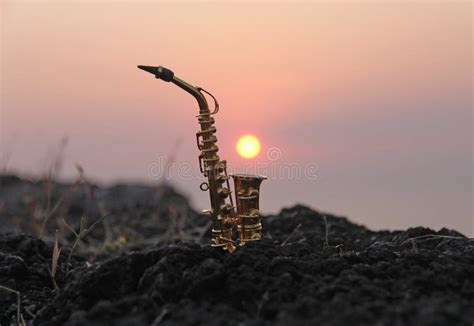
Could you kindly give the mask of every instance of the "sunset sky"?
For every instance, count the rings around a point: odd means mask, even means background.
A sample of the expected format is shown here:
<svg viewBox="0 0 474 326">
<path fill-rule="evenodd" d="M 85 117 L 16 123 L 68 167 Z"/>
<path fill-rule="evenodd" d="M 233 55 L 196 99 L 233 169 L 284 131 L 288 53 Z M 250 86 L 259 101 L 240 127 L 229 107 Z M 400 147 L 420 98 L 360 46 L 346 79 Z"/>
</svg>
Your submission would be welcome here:
<svg viewBox="0 0 474 326">
<path fill-rule="evenodd" d="M 173 70 L 178 77 L 208 90 L 218 98 L 221 108 L 216 117 L 221 158 L 227 159 L 234 173 L 240 170 L 269 173 L 284 166 L 317 166 L 315 177 L 275 175 L 262 183 L 261 208 L 264 213 L 277 212 L 283 207 L 301 203 L 319 210 L 347 216 L 353 221 L 377 229 L 425 225 L 436 229 L 446 226 L 473 236 L 472 51 L 472 3 L 468 1 L 243 1 L 16 1 L 2 0 L 1 5 L 1 133 L 2 169 L 27 175 L 45 172 L 62 137 L 69 137 L 60 178 L 70 179 L 76 175 L 74 164 L 81 163 L 90 179 L 102 184 L 133 180 L 153 184 L 158 182 L 149 172 L 163 160 L 198 167 L 196 140 L 198 106 L 191 96 L 175 86 L 155 79 L 149 74 L 137 69 L 137 65 L 162 65 Z M 196 209 L 209 208 L 208 195 L 197 188 L 204 179 L 196 173 L 183 177 L 173 170 L 170 181 L 191 199 Z M 262 150 L 258 157 L 249 160 L 239 157 L 236 151 L 236 141 L 242 134 L 253 134 L 260 139 Z M 269 149 L 277 152 L 278 157 L 266 157 Z"/>
</svg>

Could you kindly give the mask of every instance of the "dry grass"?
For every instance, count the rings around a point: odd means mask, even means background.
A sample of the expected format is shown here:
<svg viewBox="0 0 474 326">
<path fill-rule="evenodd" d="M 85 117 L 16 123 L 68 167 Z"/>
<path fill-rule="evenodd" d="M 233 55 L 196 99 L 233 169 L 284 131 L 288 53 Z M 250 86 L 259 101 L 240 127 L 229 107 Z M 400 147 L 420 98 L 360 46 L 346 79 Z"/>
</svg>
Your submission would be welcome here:
<svg viewBox="0 0 474 326">
<path fill-rule="evenodd" d="M 63 164 L 64 152 L 68 142 L 68 138 L 63 138 L 54 153 L 49 154 L 51 158 L 47 171 L 42 178 L 43 200 L 39 199 L 35 194 L 25 196 L 24 200 L 27 205 L 32 222 L 18 226 L 24 230 L 33 231 L 40 239 L 58 239 L 65 245 L 71 246 L 71 252 L 67 262 L 67 269 L 71 268 L 71 256 L 78 248 L 83 246 L 89 251 L 99 254 L 123 249 L 130 235 L 138 239 L 141 235 L 127 225 L 116 225 L 113 229 L 109 218 L 104 218 L 111 215 L 106 206 L 97 193 L 97 189 L 86 176 L 84 169 L 81 165 L 76 164 L 77 176 L 72 184 L 67 187 L 57 186 L 55 181 Z M 156 223 L 165 224 L 167 228 L 164 233 L 160 233 L 155 236 L 142 239 L 143 243 L 162 244 L 171 243 L 177 241 L 192 241 L 200 243 L 211 226 L 211 221 L 203 225 L 198 226 L 188 222 L 190 217 L 187 209 L 171 202 L 165 196 L 165 192 L 168 186 L 166 181 L 176 157 L 177 152 L 182 140 L 177 138 L 165 162 L 165 176 L 159 180 L 156 189 L 155 201 L 157 209 L 161 207 L 161 213 L 156 214 Z M 86 228 L 87 218 L 83 215 L 80 220 L 73 221 L 68 212 L 78 192 L 85 194 L 87 200 L 92 206 L 93 210 L 97 209 L 101 217 L 90 226 Z M 95 238 L 87 241 L 87 245 L 82 241 L 100 222 L 103 227 L 104 238 L 97 242 Z M 50 274 L 55 274 L 52 262 L 48 267 Z M 54 238 L 52 233 L 53 223 L 57 233 Z M 73 233 L 74 237 L 65 237 L 69 231 Z M 61 193 L 57 192 L 61 188 Z"/>
<path fill-rule="evenodd" d="M 31 224 L 32 228 L 39 237 L 44 239 L 49 220 L 59 211 L 59 215 L 65 216 L 75 194 L 78 190 L 82 187 L 90 199 L 96 206 L 102 216 L 110 215 L 102 202 L 97 197 L 95 193 L 94 188 L 85 176 L 84 169 L 78 164 L 75 165 L 78 172 L 78 176 L 72 185 L 68 188 L 67 192 L 60 197 L 57 201 L 53 203 L 52 197 L 54 186 L 54 180 L 56 180 L 59 172 L 63 165 L 63 158 L 65 149 L 68 143 L 68 138 L 66 137 L 61 139 L 55 154 L 52 155 L 53 158 L 43 179 L 43 185 L 45 193 L 46 202 L 41 205 L 31 197 L 26 198 L 26 202 L 30 210 L 30 214 L 32 218 Z M 111 241 L 113 237 L 113 233 L 107 219 L 100 219 L 103 223 L 105 235 L 105 242 Z M 62 227 L 62 225 L 57 226 Z"/>
<path fill-rule="evenodd" d="M 298 231 L 301 228 L 302 224 L 298 224 L 293 230 L 290 234 L 283 242 L 281 245 L 282 247 L 287 245 L 289 242 Z"/>
<path fill-rule="evenodd" d="M 84 186 L 85 190 L 92 202 L 94 202 L 102 218 L 100 218 L 103 224 L 105 236 L 104 242 L 108 243 L 111 242 L 114 237 L 114 235 L 108 220 L 103 217 L 110 215 L 103 202 L 96 196 L 94 188 L 85 176 L 84 169 L 78 164 L 76 164 L 76 168 L 79 174 L 79 178 Z"/>
<path fill-rule="evenodd" d="M 333 249 L 337 249 L 339 253 L 340 257 L 343 253 L 343 250 L 344 244 L 338 244 L 334 246 L 330 245 L 329 242 L 329 232 L 330 226 L 328 222 L 327 221 L 327 216 L 325 215 L 324 214 L 323 218 L 325 226 L 325 239 L 323 247 L 323 250 L 326 250 L 331 248 Z"/>
<path fill-rule="evenodd" d="M 154 320 L 151 325 L 152 326 L 157 326 L 161 323 L 164 318 L 168 313 L 169 312 L 167 308 L 163 308 L 160 313 Z"/>
<path fill-rule="evenodd" d="M 105 243 L 110 243 L 114 237 L 114 234 L 106 217 L 110 215 L 103 202 L 96 196 L 94 188 L 85 175 L 84 169 L 78 164 L 76 164 L 78 175 L 73 184 L 68 189 L 66 193 L 62 196 L 59 199 L 51 209 L 47 210 L 47 214 L 43 215 L 40 236 L 43 235 L 47 224 L 50 218 L 62 207 L 62 211 L 59 215 L 65 216 L 59 221 L 63 222 L 57 225 L 62 229 L 66 228 L 74 234 L 75 238 L 72 244 L 72 249 L 67 261 L 67 269 L 69 269 L 71 256 L 79 243 L 101 222 L 103 224 L 105 237 L 104 238 L 102 247 L 105 247 Z M 85 228 L 85 217 L 83 216 L 80 220 L 79 230 L 77 233 L 72 226 L 66 222 L 66 215 L 68 208 L 71 204 L 74 195 L 82 187 L 89 198 L 94 204 L 100 213 L 101 217 L 94 222 L 91 226 Z"/>
<path fill-rule="evenodd" d="M 324 214 L 323 218 L 325 226 L 325 239 L 324 248 L 328 248 L 329 246 L 329 226 L 327 220 L 327 218 Z"/>
<path fill-rule="evenodd" d="M 60 142 L 57 149 L 55 154 L 51 156 L 54 158 L 49 165 L 48 170 L 44 179 L 44 186 L 46 194 L 46 207 L 43 211 L 44 215 L 42 218 L 42 224 L 41 229 L 39 233 L 39 237 L 42 238 L 48 221 L 61 204 L 63 198 L 61 198 L 52 206 L 52 194 L 54 182 L 63 165 L 63 161 L 64 159 L 63 155 L 68 143 L 68 137 L 63 137 Z"/>
<path fill-rule="evenodd" d="M 26 323 L 21 312 L 21 297 L 20 292 L 4 286 L 0 285 L 0 289 L 15 294 L 17 297 L 17 307 L 16 320 L 16 324 L 19 326 L 26 326 Z"/>
<path fill-rule="evenodd" d="M 54 286 L 57 292 L 58 290 L 59 292 L 59 288 L 58 286 L 55 278 L 58 267 L 58 265 L 61 249 L 59 248 L 58 239 L 58 233 L 56 230 L 55 238 L 55 242 L 53 248 L 52 258 L 50 274 L 53 281 Z"/>
<path fill-rule="evenodd" d="M 2 146 L 0 146 L 0 173 L 6 175 L 8 172 L 8 165 L 13 154 L 15 145 L 17 139 L 17 135 L 15 134 L 2 143 Z"/>
<path fill-rule="evenodd" d="M 265 291 L 262 296 L 259 303 L 258 302 L 257 309 L 256 318 L 260 318 L 261 312 L 262 309 L 265 303 L 268 302 L 269 298 L 269 292 L 267 291 Z"/>
<path fill-rule="evenodd" d="M 174 143 L 171 150 L 164 163 L 164 176 L 158 182 L 156 187 L 155 200 L 156 207 L 158 208 L 163 205 L 165 205 L 164 209 L 165 215 L 168 220 L 168 227 L 164 234 L 158 235 L 151 240 L 162 244 L 169 243 L 176 241 L 192 241 L 200 243 L 206 233 L 212 225 L 211 220 L 202 227 L 197 226 L 191 229 L 184 229 L 189 216 L 183 208 L 178 208 L 172 204 L 164 202 L 164 193 L 168 185 L 167 180 L 171 172 L 171 168 L 175 162 L 178 150 L 182 142 L 182 138 L 177 138 Z"/>
<path fill-rule="evenodd" d="M 461 240 L 474 241 L 474 238 L 470 238 L 455 236 L 450 236 L 434 234 L 427 234 L 429 235 L 425 235 L 413 237 L 409 238 L 401 243 L 402 245 L 411 242 L 411 243 L 416 245 L 415 241 L 420 241 L 420 242 L 429 240 L 442 238 L 443 239 L 452 239 Z"/>
<path fill-rule="evenodd" d="M 78 232 L 75 231 L 73 227 L 72 227 L 67 223 L 65 219 L 63 221 L 65 226 L 74 234 L 75 238 L 75 239 L 71 248 L 71 250 L 68 256 L 66 264 L 66 275 L 69 271 L 71 258 L 77 246 L 94 228 L 97 225 L 104 220 L 107 215 L 103 215 L 92 224 L 88 227 L 84 227 L 84 218 L 81 218 L 80 223 L 80 227 Z"/>
</svg>

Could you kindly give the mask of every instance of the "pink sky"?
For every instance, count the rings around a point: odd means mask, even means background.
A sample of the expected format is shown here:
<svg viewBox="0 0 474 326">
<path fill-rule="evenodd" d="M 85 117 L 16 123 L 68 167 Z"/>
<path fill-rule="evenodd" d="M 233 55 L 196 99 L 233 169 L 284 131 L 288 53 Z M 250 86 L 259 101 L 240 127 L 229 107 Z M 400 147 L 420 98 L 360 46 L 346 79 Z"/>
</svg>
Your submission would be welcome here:
<svg viewBox="0 0 474 326">
<path fill-rule="evenodd" d="M 302 167 L 317 163 L 317 180 L 290 178 L 269 179 L 263 183 L 261 206 L 264 212 L 276 212 L 282 207 L 302 202 L 316 209 L 349 216 L 351 220 L 375 228 L 397 228 L 422 225 L 438 228 L 445 226 L 473 235 L 472 176 L 472 8 L 470 2 L 388 1 L 383 3 L 356 1 L 332 1 L 297 4 L 269 1 L 237 3 L 202 2 L 88 1 L 5 1 L 1 1 L 2 53 L 2 85 L 1 130 L 2 154 L 11 153 L 7 168 L 24 174 L 42 173 L 48 164 L 48 158 L 64 135 L 69 138 L 61 177 L 70 178 L 75 174 L 74 163 L 79 162 L 91 178 L 104 184 L 127 179 L 155 183 L 149 175 L 149 168 L 174 151 L 176 162 L 198 166 L 195 140 L 197 107 L 193 98 L 176 87 L 156 80 L 136 68 L 138 64 L 167 66 L 183 79 L 207 89 L 219 99 L 221 110 L 216 117 L 221 155 L 238 171 L 244 163 L 280 166 L 287 163 Z M 235 152 L 235 141 L 244 133 L 256 134 L 262 142 L 263 152 L 256 160 L 244 162 Z M 190 197 L 197 209 L 208 207 L 208 196 L 198 190 L 202 177 L 181 178 L 173 174 L 173 181 L 179 189 Z M 278 147 L 283 157 L 271 163 L 265 156 L 265 150 Z M 178 138 L 182 144 L 173 151 Z"/>
</svg>

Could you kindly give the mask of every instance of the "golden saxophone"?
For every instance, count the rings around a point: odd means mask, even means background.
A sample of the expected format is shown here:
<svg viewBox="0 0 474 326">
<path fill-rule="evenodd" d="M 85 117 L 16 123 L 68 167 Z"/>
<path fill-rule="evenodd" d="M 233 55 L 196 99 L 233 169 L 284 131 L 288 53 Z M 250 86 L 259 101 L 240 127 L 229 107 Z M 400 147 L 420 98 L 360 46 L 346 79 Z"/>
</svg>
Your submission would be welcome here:
<svg viewBox="0 0 474 326">
<path fill-rule="evenodd" d="M 198 121 L 201 129 L 196 133 L 197 146 L 200 151 L 199 160 L 200 171 L 208 180 L 200 184 L 200 190 L 209 191 L 210 197 L 211 209 L 204 211 L 210 214 L 212 221 L 212 233 L 211 246 L 220 247 L 231 252 L 235 250 L 237 244 L 233 239 L 233 229 L 237 228 L 239 235 L 239 242 L 242 247 L 247 241 L 260 240 L 262 227 L 259 209 L 259 198 L 260 184 L 266 177 L 257 175 L 243 174 L 234 174 L 229 177 L 227 174 L 226 161 L 219 159 L 214 115 L 219 111 L 219 105 L 214 95 L 199 87 L 195 87 L 175 76 L 172 71 L 161 66 L 155 67 L 141 65 L 137 67 L 152 74 L 158 79 L 172 83 L 189 93 L 197 100 L 199 107 Z M 233 177 L 236 200 L 236 208 L 232 198 L 229 182 L 230 177 Z M 214 100 L 214 111 L 210 111 L 208 103 L 203 93 L 208 95 Z"/>
</svg>

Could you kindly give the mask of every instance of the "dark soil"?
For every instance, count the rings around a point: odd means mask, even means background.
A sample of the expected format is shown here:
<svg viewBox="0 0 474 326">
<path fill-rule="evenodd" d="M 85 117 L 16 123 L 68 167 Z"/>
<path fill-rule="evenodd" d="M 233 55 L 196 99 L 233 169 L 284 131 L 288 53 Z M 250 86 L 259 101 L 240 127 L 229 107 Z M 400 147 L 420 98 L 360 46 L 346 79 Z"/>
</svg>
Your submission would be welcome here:
<svg viewBox="0 0 474 326">
<path fill-rule="evenodd" d="M 344 218 L 320 213 L 303 206 L 284 209 L 277 215 L 264 217 L 264 240 L 248 244 L 231 254 L 207 245 L 209 239 L 207 218 L 193 211 L 185 198 L 166 186 L 155 188 L 136 185 L 124 185 L 108 188 L 92 187 L 93 193 L 83 184 L 76 186 L 27 181 L 10 176 L 1 178 L 0 199 L 1 214 L 0 239 L 0 285 L 21 292 L 21 313 L 26 322 L 35 325 L 252 325 L 346 325 L 355 324 L 400 325 L 471 325 L 474 321 L 474 242 L 455 231 L 444 229 L 437 232 L 421 227 L 400 231 L 371 231 Z M 17 310 L 16 295 L 0 289 L 0 325 L 15 324 Z M 63 218 L 78 232 L 80 216 L 86 216 L 84 223 L 89 226 L 104 212 L 108 215 L 79 243 L 67 264 L 75 237 L 64 225 Z M 55 233 L 57 228 L 61 252 L 55 280 L 60 290 L 55 289 L 50 272 Z M 42 224 L 46 215 L 50 215 L 40 239 L 38 224 Z"/>
</svg>

